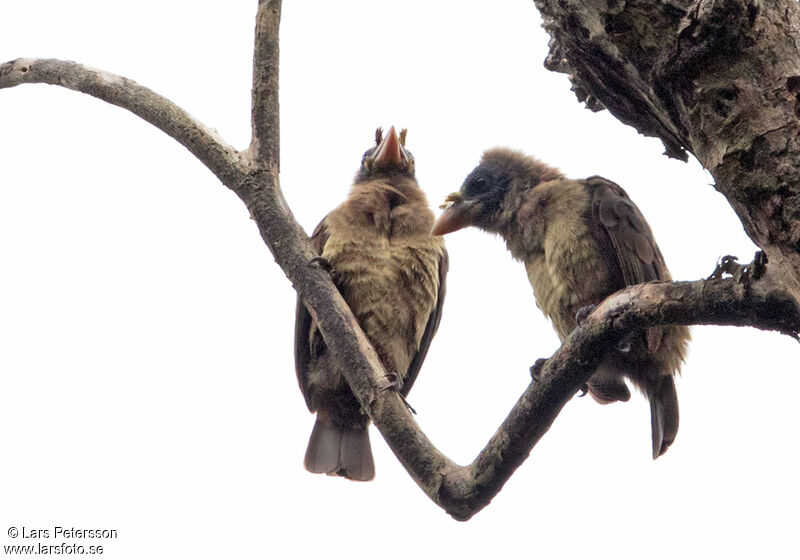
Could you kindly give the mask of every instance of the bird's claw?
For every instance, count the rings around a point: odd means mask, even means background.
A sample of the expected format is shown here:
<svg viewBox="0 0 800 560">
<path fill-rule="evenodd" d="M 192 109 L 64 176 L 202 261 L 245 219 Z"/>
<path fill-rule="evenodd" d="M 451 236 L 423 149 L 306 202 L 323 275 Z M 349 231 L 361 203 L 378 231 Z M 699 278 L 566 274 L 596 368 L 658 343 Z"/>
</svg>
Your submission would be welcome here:
<svg viewBox="0 0 800 560">
<path fill-rule="evenodd" d="M 387 381 L 387 384 L 381 387 L 380 390 L 382 392 L 391 389 L 395 390 L 399 392 L 403 386 L 403 381 L 397 373 L 389 372 L 384 376 Z"/>
<path fill-rule="evenodd" d="M 716 267 L 712 273 L 707 279 L 721 279 L 725 274 L 729 274 L 738 280 L 737 274 L 740 278 L 744 268 L 745 267 L 737 262 L 738 258 L 737 256 L 730 255 L 726 255 L 718 259 Z"/>
<path fill-rule="evenodd" d="M 578 326 L 582 326 L 585 321 L 588 317 L 597 307 L 597 305 L 587 305 L 579 308 L 575 316 L 576 321 Z"/>
<path fill-rule="evenodd" d="M 738 256 L 727 255 L 720 258 L 715 269 L 707 279 L 721 279 L 726 274 L 732 276 L 737 283 L 751 279 L 757 280 L 764 274 L 768 260 L 766 254 L 762 251 L 757 251 L 752 262 L 744 265 L 737 262 Z"/>
<path fill-rule="evenodd" d="M 409 411 L 411 414 L 416 415 L 417 411 L 411 406 L 403 395 L 398 393 L 403 403 Z"/>
<path fill-rule="evenodd" d="M 411 406 L 402 394 L 401 391 L 404 385 L 402 378 L 396 372 L 388 372 L 385 376 L 387 383 L 379 389 L 381 393 L 387 390 L 395 390 L 403 403 L 410 412 L 415 415 L 417 414 L 416 410 Z"/>
<path fill-rule="evenodd" d="M 316 266 L 330 273 L 333 269 L 329 261 L 325 258 L 321 256 L 316 256 L 311 259 L 308 264 L 311 266 Z"/>
</svg>

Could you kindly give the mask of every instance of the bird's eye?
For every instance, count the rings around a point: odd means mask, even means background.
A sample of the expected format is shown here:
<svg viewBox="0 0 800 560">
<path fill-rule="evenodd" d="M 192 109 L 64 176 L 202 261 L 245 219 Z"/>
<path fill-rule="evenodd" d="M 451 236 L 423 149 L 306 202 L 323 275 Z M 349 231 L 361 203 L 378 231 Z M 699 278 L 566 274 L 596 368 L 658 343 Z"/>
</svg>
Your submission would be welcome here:
<svg viewBox="0 0 800 560">
<path fill-rule="evenodd" d="M 470 182 L 470 186 L 472 191 L 476 192 L 480 192 L 484 191 L 487 187 L 487 182 L 485 176 L 475 176 Z"/>
</svg>

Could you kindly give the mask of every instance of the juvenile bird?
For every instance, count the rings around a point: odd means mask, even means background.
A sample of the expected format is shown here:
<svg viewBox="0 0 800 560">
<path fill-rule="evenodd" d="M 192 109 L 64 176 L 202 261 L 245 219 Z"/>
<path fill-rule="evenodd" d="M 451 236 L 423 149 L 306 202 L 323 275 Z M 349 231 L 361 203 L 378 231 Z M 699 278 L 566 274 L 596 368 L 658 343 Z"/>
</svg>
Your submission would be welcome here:
<svg viewBox="0 0 800 560">
<path fill-rule="evenodd" d="M 324 218 L 314 231 L 311 240 L 325 265 L 330 267 L 332 279 L 375 349 L 384 367 L 405 397 L 413 385 L 439 324 L 444 297 L 448 258 L 442 238 L 430 235 L 435 216 L 415 178 L 415 163 L 412 154 L 405 149 L 405 129 L 398 135 L 392 126 L 384 138 L 380 127 L 376 132 L 375 146 L 366 151 L 347 199 Z M 305 456 L 305 466 L 310 472 L 341 476 L 355 480 L 371 480 L 374 476 L 374 465 L 368 434 L 369 420 L 341 374 L 347 364 L 338 364 L 330 353 L 316 323 L 302 300 L 298 297 L 295 332 L 295 363 L 299 384 L 309 409 L 318 413 Z"/>
<path fill-rule="evenodd" d="M 609 295 L 629 285 L 655 280 L 671 280 L 670 275 L 650 228 L 639 210 L 620 186 L 597 175 L 583 180 L 569 180 L 558 170 L 520 152 L 496 147 L 485 152 L 479 165 L 468 175 L 459 191 L 448 196 L 445 209 L 434 226 L 433 235 L 443 235 L 471 225 L 501 235 L 514 258 L 524 263 L 538 306 L 550 320 L 562 342 L 576 326 L 578 311 L 597 304 Z M 689 338 L 688 327 L 667 325 L 631 333 L 611 351 L 588 382 L 588 391 L 600 404 L 628 400 L 631 396 L 624 379 L 629 379 L 649 399 L 651 411 L 652 447 L 654 459 L 664 453 L 676 438 L 679 421 L 678 401 L 673 378 L 684 359 Z"/>
</svg>

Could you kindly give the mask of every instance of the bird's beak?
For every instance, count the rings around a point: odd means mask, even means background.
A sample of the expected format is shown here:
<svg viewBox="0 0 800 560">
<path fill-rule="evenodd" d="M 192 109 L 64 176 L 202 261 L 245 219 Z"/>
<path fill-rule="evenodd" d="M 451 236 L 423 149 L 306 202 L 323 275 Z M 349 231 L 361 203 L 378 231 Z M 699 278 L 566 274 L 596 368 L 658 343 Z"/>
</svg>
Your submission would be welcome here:
<svg viewBox="0 0 800 560">
<path fill-rule="evenodd" d="M 456 231 L 473 224 L 475 217 L 480 210 L 479 203 L 475 201 L 464 199 L 460 193 L 456 192 L 449 195 L 442 206 L 444 210 L 435 223 L 432 230 L 432 235 L 439 236 Z"/>
<path fill-rule="evenodd" d="M 391 126 L 388 132 L 381 142 L 378 146 L 374 158 L 374 163 L 380 167 L 384 167 L 391 164 L 400 165 L 403 163 L 403 156 L 399 139 L 394 127 L 395 126 Z"/>
</svg>

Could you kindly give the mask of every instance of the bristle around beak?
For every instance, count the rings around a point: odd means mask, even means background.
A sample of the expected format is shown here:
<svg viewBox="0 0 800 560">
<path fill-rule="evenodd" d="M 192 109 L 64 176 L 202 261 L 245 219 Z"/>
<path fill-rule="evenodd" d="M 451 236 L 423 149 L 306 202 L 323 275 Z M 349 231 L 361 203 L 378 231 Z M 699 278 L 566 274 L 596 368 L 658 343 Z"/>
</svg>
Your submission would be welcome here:
<svg viewBox="0 0 800 560">
<path fill-rule="evenodd" d="M 435 236 L 441 236 L 458 230 L 473 224 L 475 215 L 478 209 L 477 202 L 466 200 L 458 193 L 453 193 L 447 197 L 445 204 L 443 206 L 444 210 L 435 223 L 431 233 Z"/>
<path fill-rule="evenodd" d="M 374 162 L 377 165 L 383 167 L 391 164 L 400 165 L 403 163 L 403 156 L 401 150 L 401 145 L 397 134 L 393 125 L 379 144 L 375 153 Z"/>
</svg>

